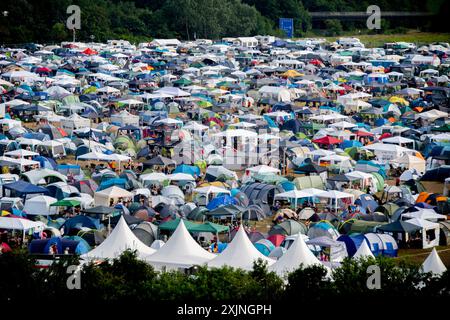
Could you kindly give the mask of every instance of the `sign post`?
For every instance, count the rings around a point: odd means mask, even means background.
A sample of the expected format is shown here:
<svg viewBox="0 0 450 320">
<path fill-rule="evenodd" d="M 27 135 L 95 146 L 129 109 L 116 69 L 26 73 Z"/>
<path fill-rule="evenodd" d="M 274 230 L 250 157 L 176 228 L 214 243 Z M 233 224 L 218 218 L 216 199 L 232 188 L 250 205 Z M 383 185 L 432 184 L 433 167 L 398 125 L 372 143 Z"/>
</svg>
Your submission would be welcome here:
<svg viewBox="0 0 450 320">
<path fill-rule="evenodd" d="M 279 21 L 279 28 L 285 32 L 287 38 L 292 38 L 294 33 L 294 26 L 293 19 L 291 18 L 280 18 Z"/>
</svg>

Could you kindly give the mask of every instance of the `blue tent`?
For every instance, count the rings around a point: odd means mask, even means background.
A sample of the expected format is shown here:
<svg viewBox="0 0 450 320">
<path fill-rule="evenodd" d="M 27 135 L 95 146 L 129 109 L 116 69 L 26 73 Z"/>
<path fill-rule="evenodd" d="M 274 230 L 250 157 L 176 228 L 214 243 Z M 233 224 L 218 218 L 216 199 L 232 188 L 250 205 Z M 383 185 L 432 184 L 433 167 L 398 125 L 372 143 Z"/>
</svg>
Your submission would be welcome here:
<svg viewBox="0 0 450 320">
<path fill-rule="evenodd" d="M 182 164 L 175 168 L 176 169 L 172 172 L 175 173 L 183 173 L 192 175 L 193 177 L 200 176 L 200 171 L 199 167 L 195 166 L 185 165 L 187 164 Z"/>
<path fill-rule="evenodd" d="M 354 140 L 345 140 L 340 144 L 340 148 L 343 149 L 354 147 L 363 147 L 363 146 L 360 141 Z"/>
<path fill-rule="evenodd" d="M 347 252 L 349 257 L 352 257 L 365 239 L 365 238 L 363 234 L 352 234 L 351 236 L 347 235 L 342 235 L 336 239 L 338 240 L 336 241 L 341 241 L 345 243 L 346 245 Z"/>
<path fill-rule="evenodd" d="M 355 201 L 355 204 L 360 206 L 362 210 L 360 210 L 364 213 L 366 213 L 368 207 L 372 213 L 376 211 L 375 210 L 378 206 L 378 204 L 372 196 L 368 194 L 362 194 L 364 195 L 360 195 Z"/>
<path fill-rule="evenodd" d="M 98 219 L 94 219 L 90 217 L 86 216 L 76 216 L 74 217 L 69 219 L 64 223 L 62 227 L 64 227 L 65 234 L 70 234 L 70 230 L 73 229 L 81 229 L 82 227 L 99 230 L 101 227 L 100 223 Z"/>
<path fill-rule="evenodd" d="M 271 251 L 275 249 L 275 248 L 274 244 L 270 241 L 266 239 L 262 239 L 262 240 L 257 241 L 254 245 L 258 251 L 262 253 L 263 255 L 268 256 L 271 252 Z"/>
<path fill-rule="evenodd" d="M 229 243 L 224 243 L 218 242 L 218 252 L 216 253 L 220 253 L 223 252 L 226 248 L 228 244 Z M 211 244 L 209 248 L 210 248 L 211 252 L 214 252 L 214 244 Z"/>
<path fill-rule="evenodd" d="M 56 245 L 58 255 L 59 254 L 63 254 L 68 247 L 70 254 L 76 254 L 80 255 L 89 252 L 90 247 L 85 240 L 79 237 L 69 237 L 65 238 L 55 237 L 49 238 L 51 239 L 34 240 L 30 243 L 29 250 L 30 254 L 49 254 L 51 246 Z"/>
<path fill-rule="evenodd" d="M 123 189 L 126 189 L 127 180 L 122 178 L 114 178 L 104 181 L 103 180 L 96 191 L 98 191 L 97 192 L 108 188 L 113 186 L 117 186 Z"/>
<path fill-rule="evenodd" d="M 208 210 L 212 210 L 216 208 L 221 206 L 233 204 L 235 205 L 238 203 L 236 199 L 228 195 L 223 195 L 225 196 L 220 196 L 215 198 L 211 201 L 210 201 L 206 207 Z"/>
<path fill-rule="evenodd" d="M 22 180 L 6 184 L 3 185 L 3 194 L 5 194 L 5 190 L 10 190 L 11 193 L 16 196 L 20 197 L 25 198 L 27 194 L 37 194 L 41 193 L 47 195 L 49 191 L 45 188 L 26 182 Z"/>
<path fill-rule="evenodd" d="M 376 119 L 374 123 L 376 127 L 382 126 L 386 124 L 387 122 L 388 124 L 388 120 L 384 118 L 380 118 Z"/>
<path fill-rule="evenodd" d="M 43 168 L 54 170 L 56 170 L 57 166 L 57 164 L 54 159 L 46 157 L 40 156 L 38 156 L 33 159 L 34 161 L 38 161 L 40 163 L 40 167 Z"/>
</svg>

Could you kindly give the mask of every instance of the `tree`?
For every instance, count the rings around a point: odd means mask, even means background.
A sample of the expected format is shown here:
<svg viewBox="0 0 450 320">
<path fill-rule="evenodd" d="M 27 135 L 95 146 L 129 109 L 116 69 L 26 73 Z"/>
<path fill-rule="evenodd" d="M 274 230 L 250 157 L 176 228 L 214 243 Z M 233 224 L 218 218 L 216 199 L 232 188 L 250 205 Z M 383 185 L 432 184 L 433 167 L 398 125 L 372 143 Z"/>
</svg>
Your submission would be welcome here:
<svg viewBox="0 0 450 320">
<path fill-rule="evenodd" d="M 60 42 L 66 40 L 67 40 L 68 35 L 66 27 L 63 23 L 56 23 L 52 26 L 51 33 L 51 39 L 52 39 L 56 42 Z"/>
</svg>

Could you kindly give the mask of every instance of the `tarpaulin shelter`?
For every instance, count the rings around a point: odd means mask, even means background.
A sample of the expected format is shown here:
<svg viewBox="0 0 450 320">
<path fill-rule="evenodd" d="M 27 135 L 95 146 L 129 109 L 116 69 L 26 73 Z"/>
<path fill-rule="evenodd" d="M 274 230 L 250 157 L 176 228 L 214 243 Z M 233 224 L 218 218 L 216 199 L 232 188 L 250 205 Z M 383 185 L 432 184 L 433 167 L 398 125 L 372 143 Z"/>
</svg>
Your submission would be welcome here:
<svg viewBox="0 0 450 320">
<path fill-rule="evenodd" d="M 49 193 L 47 189 L 24 181 L 23 180 L 18 181 L 2 185 L 4 195 L 7 194 L 6 191 L 7 189 L 9 192 L 10 196 L 17 196 L 26 199 L 27 195 L 32 194 L 41 194 L 48 195 Z"/>
</svg>

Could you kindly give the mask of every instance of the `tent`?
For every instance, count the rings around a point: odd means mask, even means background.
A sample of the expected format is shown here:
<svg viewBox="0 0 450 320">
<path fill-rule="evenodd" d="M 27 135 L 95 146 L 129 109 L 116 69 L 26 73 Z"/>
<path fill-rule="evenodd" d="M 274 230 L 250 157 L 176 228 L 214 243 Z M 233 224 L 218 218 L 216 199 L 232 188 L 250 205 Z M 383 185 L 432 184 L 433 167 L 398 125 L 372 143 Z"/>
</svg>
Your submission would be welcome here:
<svg viewBox="0 0 450 320">
<path fill-rule="evenodd" d="M 438 223 L 430 222 L 430 221 L 418 218 L 408 219 L 407 223 L 414 225 L 421 228 L 422 238 L 422 246 L 424 249 L 433 247 L 439 245 L 440 231 L 440 226 Z"/>
<path fill-rule="evenodd" d="M 259 259 L 267 262 L 269 266 L 275 262 L 275 261 L 267 257 L 258 250 L 249 239 L 242 225 L 241 225 L 232 241 L 227 246 L 223 252 L 212 260 L 208 262 L 208 267 L 213 268 L 219 268 L 223 266 L 227 266 L 235 268 L 239 268 L 245 270 L 252 270 L 254 262 Z"/>
<path fill-rule="evenodd" d="M 120 188 L 116 186 L 111 187 L 101 191 L 95 192 L 94 197 L 94 201 L 96 206 L 97 205 L 109 206 L 111 200 L 115 203 L 121 198 L 132 198 L 133 194 L 124 189 Z"/>
<path fill-rule="evenodd" d="M 157 269 L 162 270 L 184 269 L 192 267 L 194 265 L 201 265 L 209 261 L 214 258 L 214 255 L 208 252 L 198 245 L 189 233 L 182 219 L 178 225 L 178 226 L 178 227 L 163 247 L 159 249 L 156 253 L 146 256 L 145 260 Z"/>
<path fill-rule="evenodd" d="M 422 264 L 421 269 L 424 273 L 430 272 L 435 276 L 439 276 L 443 274 L 443 273 L 447 271 L 447 269 L 440 258 L 435 248 L 434 247 L 432 251 Z"/>
<path fill-rule="evenodd" d="M 36 222 L 29 220 L 20 218 L 6 217 L 0 216 L 0 229 L 13 230 L 21 230 L 25 232 L 26 231 L 30 229 L 43 229 L 45 225 L 41 222 Z"/>
<path fill-rule="evenodd" d="M 307 234 L 310 239 L 313 239 L 317 237 L 325 236 L 335 240 L 339 237 L 339 234 L 335 227 L 330 223 L 326 221 L 320 221 L 310 227 Z"/>
<path fill-rule="evenodd" d="M 23 209 L 27 215 L 49 215 L 56 214 L 57 212 L 55 207 L 51 207 L 52 204 L 57 202 L 57 199 L 52 197 L 46 196 L 36 196 L 27 200 Z"/>
<path fill-rule="evenodd" d="M 284 221 L 279 224 L 272 226 L 268 233 L 270 235 L 268 236 L 277 235 L 282 235 L 287 236 L 294 235 L 299 233 L 304 234 L 306 234 L 308 230 L 306 226 L 302 223 L 294 220 L 288 220 Z"/>
<path fill-rule="evenodd" d="M 293 243 L 289 248 L 273 265 L 269 266 L 269 270 L 274 272 L 280 276 L 283 276 L 301 267 L 305 268 L 313 265 L 324 266 L 315 256 L 311 251 L 301 236 L 297 236 Z"/>
<path fill-rule="evenodd" d="M 100 245 L 89 252 L 81 256 L 82 259 L 90 260 L 97 259 L 113 259 L 119 257 L 125 250 L 136 250 L 139 257 L 144 257 L 144 255 L 148 255 L 154 253 L 155 251 L 140 241 L 133 233 L 128 226 L 124 218 L 122 216 L 118 223 L 111 233 Z"/>
<path fill-rule="evenodd" d="M 29 194 L 42 194 L 46 195 L 49 193 L 47 189 L 42 187 L 31 184 L 22 180 L 6 184 L 3 185 L 3 195 L 5 195 L 6 190 L 10 191 L 10 195 L 15 195 L 19 197 L 25 198 Z"/>
<path fill-rule="evenodd" d="M 358 249 L 352 258 L 354 259 L 367 258 L 374 258 L 374 256 L 369 247 L 366 241 L 363 241 Z"/>
<path fill-rule="evenodd" d="M 276 186 L 268 184 L 258 183 L 253 183 L 245 185 L 241 188 L 241 192 L 245 193 L 248 196 L 249 200 L 257 199 L 265 203 L 272 205 L 274 201 L 276 194 L 280 193 L 284 191 L 281 186 Z"/>
</svg>

